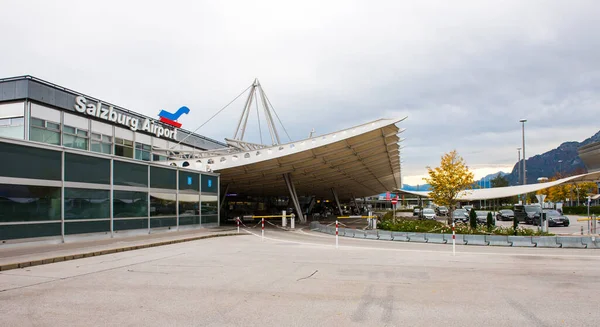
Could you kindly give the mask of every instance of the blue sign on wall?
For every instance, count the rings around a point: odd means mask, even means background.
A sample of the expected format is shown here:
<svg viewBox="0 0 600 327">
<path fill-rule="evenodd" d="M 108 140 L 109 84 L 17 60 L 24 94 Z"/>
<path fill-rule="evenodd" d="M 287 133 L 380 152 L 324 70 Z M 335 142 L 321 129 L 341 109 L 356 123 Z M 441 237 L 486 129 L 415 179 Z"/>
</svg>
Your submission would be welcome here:
<svg viewBox="0 0 600 327">
<path fill-rule="evenodd" d="M 202 175 L 201 178 L 201 192 L 219 193 L 218 192 L 218 176 Z"/>
<path fill-rule="evenodd" d="M 187 179 L 187 185 L 192 185 L 193 181 L 193 178 L 190 176 L 188 176 Z"/>
</svg>

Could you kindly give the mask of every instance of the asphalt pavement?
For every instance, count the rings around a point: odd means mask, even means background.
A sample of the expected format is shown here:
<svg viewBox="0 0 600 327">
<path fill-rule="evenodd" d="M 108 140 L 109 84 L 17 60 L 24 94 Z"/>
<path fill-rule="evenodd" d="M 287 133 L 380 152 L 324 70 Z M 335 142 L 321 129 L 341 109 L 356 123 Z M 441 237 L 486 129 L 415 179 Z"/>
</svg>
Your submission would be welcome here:
<svg viewBox="0 0 600 327">
<path fill-rule="evenodd" d="M 0 326 L 82 326 L 97 325 L 114 326 L 133 325 L 156 326 L 433 326 L 589 326 L 597 324 L 600 314 L 596 299 L 600 286 L 600 251 L 592 250 L 525 248 L 501 248 L 458 246 L 456 257 L 447 245 L 423 244 L 340 238 L 338 250 L 333 236 L 300 229 L 292 233 L 269 227 L 262 241 L 259 228 L 248 230 L 248 236 L 206 239 L 0 272 Z"/>
</svg>

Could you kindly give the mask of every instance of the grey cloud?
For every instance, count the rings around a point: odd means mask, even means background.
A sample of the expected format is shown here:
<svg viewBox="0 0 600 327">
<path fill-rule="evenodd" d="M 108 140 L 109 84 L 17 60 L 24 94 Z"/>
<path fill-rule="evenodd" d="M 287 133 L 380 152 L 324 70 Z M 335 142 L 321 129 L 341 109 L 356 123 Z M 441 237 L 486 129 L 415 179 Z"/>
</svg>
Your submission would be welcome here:
<svg viewBox="0 0 600 327">
<path fill-rule="evenodd" d="M 382 117 L 409 117 L 402 125 L 406 128 L 403 146 L 404 174 L 423 174 L 425 165 L 436 165 L 444 152 L 457 149 L 471 165 L 513 164 L 516 160 L 515 148 L 521 143 L 519 118 L 527 118 L 528 155 L 546 151 L 567 140 L 581 140 L 599 130 L 594 118 L 600 103 L 600 40 L 597 36 L 597 3 L 593 1 L 505 1 L 501 2 L 469 1 L 372 2 L 352 1 L 327 2 L 308 1 L 292 5 L 286 2 L 140 2 L 106 1 L 91 4 L 77 1 L 47 2 L 5 2 L 0 18 L 5 47 L 1 53 L 0 68 L 2 75 L 31 74 L 152 116 L 162 109 L 186 105 L 193 110 L 184 122 L 186 128 L 193 130 L 250 84 L 255 77 L 259 78 L 293 139 L 305 138 L 313 127 L 320 135 Z M 214 138 L 231 137 L 243 103 L 239 101 L 198 132 Z M 259 141 L 255 130 L 250 133 L 251 141 Z"/>
</svg>

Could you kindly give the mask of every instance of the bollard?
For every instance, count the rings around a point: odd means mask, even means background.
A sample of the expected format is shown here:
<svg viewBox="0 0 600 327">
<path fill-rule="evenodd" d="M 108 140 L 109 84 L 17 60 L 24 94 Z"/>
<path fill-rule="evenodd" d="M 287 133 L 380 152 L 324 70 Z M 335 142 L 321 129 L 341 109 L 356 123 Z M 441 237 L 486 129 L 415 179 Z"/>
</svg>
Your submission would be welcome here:
<svg viewBox="0 0 600 327">
<path fill-rule="evenodd" d="M 453 221 L 452 226 L 452 240 L 453 252 L 453 256 L 455 256 L 455 238 L 456 240 L 455 233 L 455 224 Z"/>
<path fill-rule="evenodd" d="M 292 212 L 290 220 L 290 225 L 291 229 L 294 229 L 295 227 L 295 216 Z"/>
<path fill-rule="evenodd" d="M 338 233 L 339 229 L 338 228 L 338 222 L 336 219 L 336 250 L 338 247 L 338 236 L 339 238 Z"/>
<path fill-rule="evenodd" d="M 237 226 L 237 232 L 239 235 L 240 229 L 239 224 L 240 222 L 239 217 L 236 218 Z"/>
<path fill-rule="evenodd" d="M 287 223 L 286 215 L 286 211 L 284 209 L 282 212 L 282 227 L 286 227 Z"/>
<path fill-rule="evenodd" d="M 261 229 L 262 227 L 261 234 L 261 241 L 264 241 L 264 218 L 262 218 L 262 225 Z"/>
</svg>

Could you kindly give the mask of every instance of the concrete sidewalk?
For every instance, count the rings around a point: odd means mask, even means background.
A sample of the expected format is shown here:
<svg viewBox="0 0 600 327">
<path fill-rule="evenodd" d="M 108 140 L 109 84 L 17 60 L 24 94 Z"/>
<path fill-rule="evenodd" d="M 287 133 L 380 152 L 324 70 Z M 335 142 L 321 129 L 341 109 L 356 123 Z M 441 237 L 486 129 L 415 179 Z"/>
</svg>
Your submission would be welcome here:
<svg viewBox="0 0 600 327">
<path fill-rule="evenodd" d="M 39 242 L 23 243 L 0 245 L 0 271 L 22 268 L 32 266 L 76 259 L 113 253 L 184 242 L 214 237 L 242 235 L 248 235 L 244 233 L 237 234 L 236 228 L 228 227 L 217 227 L 213 228 L 204 228 L 182 231 L 119 237 L 77 241 L 67 243 L 51 244 L 47 242 Z"/>
</svg>

